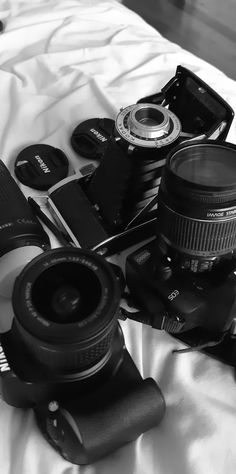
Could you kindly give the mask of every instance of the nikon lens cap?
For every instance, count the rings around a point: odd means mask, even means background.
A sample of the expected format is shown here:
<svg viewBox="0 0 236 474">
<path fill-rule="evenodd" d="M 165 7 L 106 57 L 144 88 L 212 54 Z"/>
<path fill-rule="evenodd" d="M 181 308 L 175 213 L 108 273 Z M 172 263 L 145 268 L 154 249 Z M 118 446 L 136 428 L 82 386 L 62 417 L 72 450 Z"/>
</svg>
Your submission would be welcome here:
<svg viewBox="0 0 236 474">
<path fill-rule="evenodd" d="M 113 133 L 114 124 L 115 124 L 114 120 L 106 118 L 92 118 L 94 119 L 89 119 L 80 123 L 74 130 L 71 137 L 71 143 L 72 147 L 76 153 L 80 155 L 89 159 L 95 160 L 99 160 L 103 155 L 107 147 L 110 138 Z"/>
<path fill-rule="evenodd" d="M 15 173 L 20 182 L 27 186 L 40 190 L 47 190 L 59 181 L 67 176 L 69 165 L 68 159 L 62 150 L 58 149 L 46 144 L 36 144 L 27 147 L 20 152 L 15 162 Z"/>
</svg>

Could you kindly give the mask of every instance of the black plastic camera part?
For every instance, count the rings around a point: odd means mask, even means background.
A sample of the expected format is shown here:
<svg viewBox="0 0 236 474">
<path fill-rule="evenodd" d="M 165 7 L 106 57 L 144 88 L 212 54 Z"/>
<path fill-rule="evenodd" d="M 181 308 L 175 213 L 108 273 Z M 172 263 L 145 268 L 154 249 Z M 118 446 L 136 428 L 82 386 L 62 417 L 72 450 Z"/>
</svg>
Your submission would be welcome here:
<svg viewBox="0 0 236 474">
<path fill-rule="evenodd" d="M 178 65 L 175 76 L 162 88 L 160 92 L 152 95 L 141 98 L 137 103 L 148 103 L 159 104 L 164 106 L 168 105 L 168 108 L 177 115 L 181 122 L 183 132 L 192 134 L 197 137 L 203 135 L 203 138 L 216 139 L 223 141 L 227 138 L 228 133 L 234 117 L 234 112 L 230 105 L 215 91 L 195 74 L 185 67 Z"/>
<path fill-rule="evenodd" d="M 39 247 L 43 250 L 50 248 L 50 242 L 48 236 L 41 225 L 28 203 L 26 198 L 11 175 L 4 163 L 0 159 L 0 256 L 8 253 L 12 250 L 22 247 L 34 246 Z M 16 267 L 18 262 L 16 260 Z"/>
<path fill-rule="evenodd" d="M 221 271 L 216 270 L 206 274 L 194 274 L 190 272 L 185 272 L 169 261 L 161 252 L 156 239 L 150 243 L 140 248 L 128 256 L 126 263 L 126 282 L 137 305 L 147 312 L 147 322 L 157 329 L 162 329 L 172 333 L 178 333 L 188 331 L 196 327 L 212 333 L 221 334 L 230 329 L 234 316 L 234 305 L 236 293 L 236 276 L 233 270 L 228 270 L 223 277 Z"/>
<path fill-rule="evenodd" d="M 164 330 L 185 344 L 189 347 L 178 352 L 190 352 L 194 350 L 202 350 L 212 357 L 236 368 L 236 341 L 235 334 L 230 332 L 234 325 L 236 301 L 236 276 L 234 271 L 229 268 L 223 279 L 221 272 L 216 270 L 207 275 L 185 273 L 168 262 L 159 252 L 156 240 L 140 248 L 128 256 L 126 263 L 126 279 L 132 304 L 139 309 L 136 313 L 124 312 L 124 318 L 130 318 L 151 326 L 155 329 Z"/>
<path fill-rule="evenodd" d="M 114 121 L 110 119 L 106 118 L 96 118 L 94 119 L 89 119 L 77 125 L 72 134 L 71 139 L 71 145 L 74 151 L 78 154 L 92 160 L 100 160 L 104 154 L 111 136 L 113 132 L 114 125 Z"/>
<path fill-rule="evenodd" d="M 49 189 L 48 196 L 48 206 L 56 221 L 63 232 L 77 246 L 94 250 L 105 257 L 109 256 L 121 251 L 134 244 L 142 241 L 145 239 L 155 235 L 156 231 L 155 218 L 145 223 L 141 223 L 133 228 L 130 228 L 125 231 L 115 235 L 111 234 L 110 230 L 101 218 L 99 214 L 99 210 L 89 200 L 85 190 L 87 185 L 87 178 L 82 178 L 74 175 Z"/>
<path fill-rule="evenodd" d="M 117 321 L 120 298 L 120 276 L 102 257 L 91 251 L 72 248 L 60 248 L 46 252 L 32 260 L 23 270 L 16 280 L 13 293 L 13 305 L 15 316 L 11 330 L 0 335 L 0 370 L 3 398 L 9 404 L 18 407 L 33 407 L 39 426 L 51 444 L 67 459 L 76 464 L 86 464 L 94 462 L 130 441 L 134 440 L 143 432 L 157 425 L 161 420 L 165 411 L 165 403 L 160 390 L 154 380 L 150 379 L 143 380 L 139 372 L 126 348 L 122 331 Z"/>
<path fill-rule="evenodd" d="M 23 149 L 18 155 L 15 161 L 15 174 L 19 181 L 25 185 L 38 190 L 47 190 L 56 183 L 67 176 L 69 167 L 69 163 L 68 159 L 63 151 L 59 149 L 46 144 L 34 144 Z"/>
<path fill-rule="evenodd" d="M 128 352 L 125 347 L 121 329 L 117 328 L 113 342 L 113 349 L 111 357 L 107 363 L 96 375 L 81 381 L 76 380 L 76 375 L 56 377 L 48 374 L 41 365 L 35 363 L 13 334 L 7 333 L 1 335 L 0 348 L 1 353 L 0 370 L 4 400 L 11 405 L 19 407 L 33 407 L 35 411 L 37 422 L 43 434 L 53 447 L 66 459 L 75 464 L 90 464 L 118 449 L 127 443 L 135 440 L 144 432 L 157 426 L 161 421 L 165 412 L 165 402 L 162 394 L 154 380 L 150 378 L 143 380 Z M 11 364 L 15 365 L 15 372 L 12 368 Z"/>
<path fill-rule="evenodd" d="M 91 391 L 86 397 L 81 397 L 62 403 L 53 400 L 46 405 L 37 407 L 35 412 L 39 426 L 46 436 L 48 440 L 60 453 L 66 459 L 75 464 L 90 464 L 120 448 L 125 444 L 135 440 L 143 433 L 159 424 L 164 414 L 165 406 L 163 397 L 154 380 L 150 378 L 143 380 L 138 377 L 134 381 L 134 366 L 126 350 L 122 364 L 114 375 L 112 381 L 105 384 L 101 387 Z M 132 383 L 126 384 L 131 376 Z"/>
<path fill-rule="evenodd" d="M 200 141 L 189 141 L 175 148 L 168 156 L 162 179 L 158 196 L 158 206 L 156 224 L 156 238 L 129 255 L 126 262 L 126 280 L 133 300 L 140 310 L 134 318 L 156 328 L 166 330 L 191 346 L 191 350 L 203 349 L 213 356 L 235 367 L 236 268 L 236 146 L 230 143 L 211 140 Z"/>
</svg>

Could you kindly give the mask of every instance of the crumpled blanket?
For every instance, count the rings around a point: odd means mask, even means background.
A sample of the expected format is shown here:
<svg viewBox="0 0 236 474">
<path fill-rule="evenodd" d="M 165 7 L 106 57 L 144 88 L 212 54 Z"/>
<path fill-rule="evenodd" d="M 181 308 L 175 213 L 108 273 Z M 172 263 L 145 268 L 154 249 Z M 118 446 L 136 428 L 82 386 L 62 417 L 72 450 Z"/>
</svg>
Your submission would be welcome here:
<svg viewBox="0 0 236 474">
<path fill-rule="evenodd" d="M 92 117 L 115 117 L 120 108 L 136 102 L 139 98 L 159 91 L 174 74 L 178 63 L 189 68 L 210 85 L 236 110 L 236 83 L 211 65 L 164 38 L 137 15 L 114 0 L 1 0 L 0 5 L 0 16 L 6 28 L 0 38 L 0 156 L 13 174 L 15 158 L 24 147 L 36 143 L 46 143 L 62 149 L 69 159 L 71 168 L 75 171 L 88 162 L 73 151 L 70 144 L 71 133 L 79 122 Z M 232 474 L 236 473 L 236 387 L 234 369 L 199 352 L 181 354 L 173 353 L 173 349 L 184 348 L 183 344 L 164 332 L 128 320 L 122 323 L 127 348 L 144 378 L 151 376 L 157 381 L 164 395 L 167 407 L 166 414 L 160 425 L 141 436 L 135 441 L 90 466 L 76 466 L 63 459 L 42 436 L 36 424 L 33 411 L 13 408 L 0 399 L 0 474 Z M 36 196 L 44 194 L 18 183 L 26 196 Z M 236 143 L 236 122 L 234 121 L 227 140 Z"/>
</svg>

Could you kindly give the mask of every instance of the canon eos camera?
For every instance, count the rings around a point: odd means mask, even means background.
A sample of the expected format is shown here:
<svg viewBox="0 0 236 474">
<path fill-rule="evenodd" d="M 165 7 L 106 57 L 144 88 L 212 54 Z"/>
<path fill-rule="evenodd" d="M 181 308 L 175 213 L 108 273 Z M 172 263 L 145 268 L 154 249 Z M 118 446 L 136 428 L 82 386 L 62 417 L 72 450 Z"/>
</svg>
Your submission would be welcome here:
<svg viewBox="0 0 236 474">
<path fill-rule="evenodd" d="M 168 156 L 159 191 L 155 238 L 128 256 L 126 263 L 126 278 L 133 300 L 141 311 L 133 315 L 137 319 L 174 334 L 193 348 L 205 349 L 231 365 L 236 366 L 235 350 L 236 286 L 236 147 L 231 144 L 208 140 L 197 142 L 187 142 L 174 149 Z"/>
</svg>

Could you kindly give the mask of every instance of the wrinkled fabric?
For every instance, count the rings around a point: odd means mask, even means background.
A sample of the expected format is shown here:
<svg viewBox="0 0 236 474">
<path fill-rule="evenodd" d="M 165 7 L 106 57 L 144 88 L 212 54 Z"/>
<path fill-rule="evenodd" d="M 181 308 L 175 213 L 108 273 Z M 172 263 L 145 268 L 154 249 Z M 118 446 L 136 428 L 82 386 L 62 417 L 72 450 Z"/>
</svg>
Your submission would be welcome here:
<svg viewBox="0 0 236 474">
<path fill-rule="evenodd" d="M 70 146 L 70 136 L 77 123 L 92 117 L 109 117 L 114 119 L 120 108 L 136 102 L 141 97 L 159 91 L 175 73 L 176 67 L 180 64 L 190 69 L 210 85 L 236 110 L 236 83 L 214 67 L 164 38 L 135 14 L 114 0 L 35 0 L 1 0 L 0 5 L 0 17 L 5 25 L 5 31 L 0 37 L 0 156 L 13 174 L 15 160 L 19 152 L 27 146 L 36 143 L 46 143 L 62 149 L 69 158 L 71 171 L 76 171 L 88 161 L 77 156 Z M 234 369 L 201 353 L 173 354 L 173 349 L 185 347 L 181 343 L 165 333 L 131 321 L 121 322 L 127 347 L 143 377 L 153 377 L 159 385 L 165 397 L 167 408 L 166 414 L 160 425 L 104 459 L 89 466 L 76 466 L 63 459 L 47 442 L 37 428 L 32 410 L 22 410 L 8 406 L 4 401 L 0 399 L 0 474 L 226 474 L 236 474 L 236 387 Z M 37 196 L 45 194 L 18 183 L 26 196 Z M 236 125 L 234 120 L 227 140 L 236 143 Z M 54 247 L 57 243 L 50 237 Z"/>
</svg>

